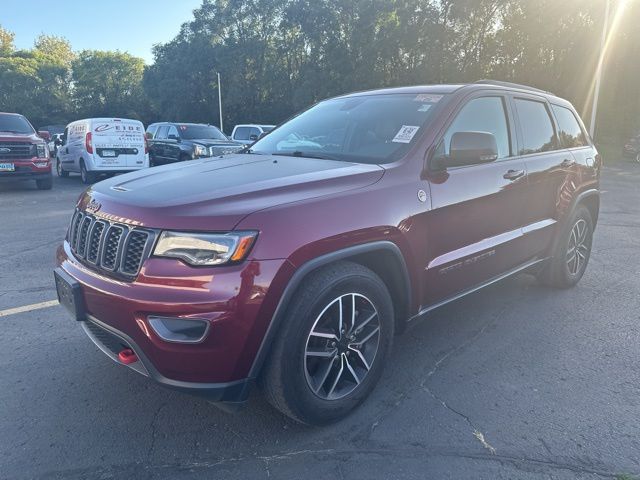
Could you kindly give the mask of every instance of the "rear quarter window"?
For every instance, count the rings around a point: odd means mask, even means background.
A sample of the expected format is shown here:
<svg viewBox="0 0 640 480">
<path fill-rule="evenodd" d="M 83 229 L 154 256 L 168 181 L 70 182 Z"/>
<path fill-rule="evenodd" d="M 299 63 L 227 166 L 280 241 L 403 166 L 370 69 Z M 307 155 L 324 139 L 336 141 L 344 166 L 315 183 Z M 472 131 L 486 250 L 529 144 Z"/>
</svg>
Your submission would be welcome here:
<svg viewBox="0 0 640 480">
<path fill-rule="evenodd" d="M 563 147 L 568 148 L 574 148 L 586 146 L 588 145 L 585 135 L 574 113 L 568 108 L 555 105 L 551 105 L 558 123 L 560 141 Z"/>
<path fill-rule="evenodd" d="M 539 101 L 516 98 L 514 102 L 520 124 L 522 136 L 522 145 L 520 145 L 520 155 L 524 155 L 556 150 L 558 148 L 557 141 L 552 121 L 545 103 Z"/>
</svg>

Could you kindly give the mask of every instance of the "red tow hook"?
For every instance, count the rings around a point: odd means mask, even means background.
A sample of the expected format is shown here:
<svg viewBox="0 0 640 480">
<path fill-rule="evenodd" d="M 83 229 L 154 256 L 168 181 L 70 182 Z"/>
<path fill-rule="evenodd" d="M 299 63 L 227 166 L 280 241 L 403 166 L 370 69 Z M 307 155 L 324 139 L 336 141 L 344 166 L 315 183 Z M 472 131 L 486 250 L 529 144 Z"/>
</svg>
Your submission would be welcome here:
<svg viewBox="0 0 640 480">
<path fill-rule="evenodd" d="M 128 365 L 134 363 L 138 361 L 138 357 L 132 349 L 127 348 L 119 352 L 118 357 L 121 363 Z"/>
</svg>

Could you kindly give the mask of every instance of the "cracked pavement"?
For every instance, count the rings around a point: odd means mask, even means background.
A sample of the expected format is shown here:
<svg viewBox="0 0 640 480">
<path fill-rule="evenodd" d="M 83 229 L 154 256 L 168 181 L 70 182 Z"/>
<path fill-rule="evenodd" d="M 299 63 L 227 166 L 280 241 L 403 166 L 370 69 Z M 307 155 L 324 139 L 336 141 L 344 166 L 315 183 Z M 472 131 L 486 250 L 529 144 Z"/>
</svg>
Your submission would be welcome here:
<svg viewBox="0 0 640 480">
<path fill-rule="evenodd" d="M 274 411 L 255 391 L 247 407 L 234 415 L 220 411 L 203 400 L 161 388 L 104 356 L 59 306 L 0 318 L 3 329 L 0 341 L 0 479 L 57 479 L 108 478 L 163 479 L 331 478 L 456 479 L 600 479 L 624 474 L 640 477 L 640 317 L 639 236 L 640 165 L 619 161 L 606 167 L 603 178 L 602 209 L 589 268 L 581 283 L 573 290 L 555 291 L 538 286 L 530 275 L 516 276 L 430 313 L 428 318 L 395 339 L 394 351 L 378 387 L 362 407 L 344 421 L 322 429 L 299 426 Z M 62 240 L 75 200 L 83 189 L 78 178 L 55 179 L 54 191 L 42 192 L 27 183 L 23 187 L 0 185 L 0 310 L 55 299 L 51 272 L 56 244 Z"/>
</svg>

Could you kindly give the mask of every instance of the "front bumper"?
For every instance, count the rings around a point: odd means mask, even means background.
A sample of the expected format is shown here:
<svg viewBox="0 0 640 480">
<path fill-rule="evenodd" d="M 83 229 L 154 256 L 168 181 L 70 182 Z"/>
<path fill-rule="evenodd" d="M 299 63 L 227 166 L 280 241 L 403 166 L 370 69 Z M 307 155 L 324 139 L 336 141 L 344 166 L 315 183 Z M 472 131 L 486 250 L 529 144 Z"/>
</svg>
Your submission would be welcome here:
<svg viewBox="0 0 640 480">
<path fill-rule="evenodd" d="M 284 286 L 284 279 L 290 277 L 293 269 L 286 260 L 248 261 L 240 265 L 218 268 L 194 268 L 172 259 L 148 258 L 135 281 L 127 282 L 109 277 L 82 264 L 73 255 L 67 242 L 57 250 L 57 262 L 59 267 L 80 283 L 88 318 L 81 323 L 85 331 L 104 353 L 120 363 L 115 349 L 131 348 L 140 360 L 128 366 L 168 387 L 204 396 L 213 401 L 238 402 L 245 400 L 251 383 L 250 372 Z M 148 316 L 207 319 L 210 323 L 209 333 L 202 343 L 194 344 L 171 343 L 161 339 L 148 324 Z"/>
<path fill-rule="evenodd" d="M 190 394 L 201 396 L 213 402 L 236 403 L 241 403 L 247 400 L 252 381 L 248 378 L 224 383 L 208 383 L 188 382 L 171 379 L 161 374 L 131 337 L 100 321 L 94 317 L 89 316 L 86 321 L 80 322 L 84 331 L 99 349 L 115 362 L 121 364 L 118 355 L 122 350 L 128 348 L 134 351 L 139 361 L 126 365 L 137 372 L 152 379 L 163 386 Z"/>
<path fill-rule="evenodd" d="M 39 158 L 35 157 L 31 159 L 19 160 L 0 160 L 0 163 L 13 163 L 15 170 L 13 171 L 0 171 L 0 181 L 38 180 L 43 179 L 50 178 L 52 174 L 51 160 L 47 158 Z"/>
</svg>

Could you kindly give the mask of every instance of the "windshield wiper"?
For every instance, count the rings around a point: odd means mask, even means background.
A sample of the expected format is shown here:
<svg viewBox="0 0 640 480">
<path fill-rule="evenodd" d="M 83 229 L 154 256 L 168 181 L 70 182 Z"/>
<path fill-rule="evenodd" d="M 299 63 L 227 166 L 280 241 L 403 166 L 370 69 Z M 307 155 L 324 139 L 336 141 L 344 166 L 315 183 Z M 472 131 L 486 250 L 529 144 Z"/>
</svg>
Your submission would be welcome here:
<svg viewBox="0 0 640 480">
<path fill-rule="evenodd" d="M 291 152 L 275 152 L 271 155 L 285 156 L 300 157 L 317 159 L 334 160 L 339 160 L 337 157 L 329 155 L 310 152 L 298 151 Z"/>
</svg>

